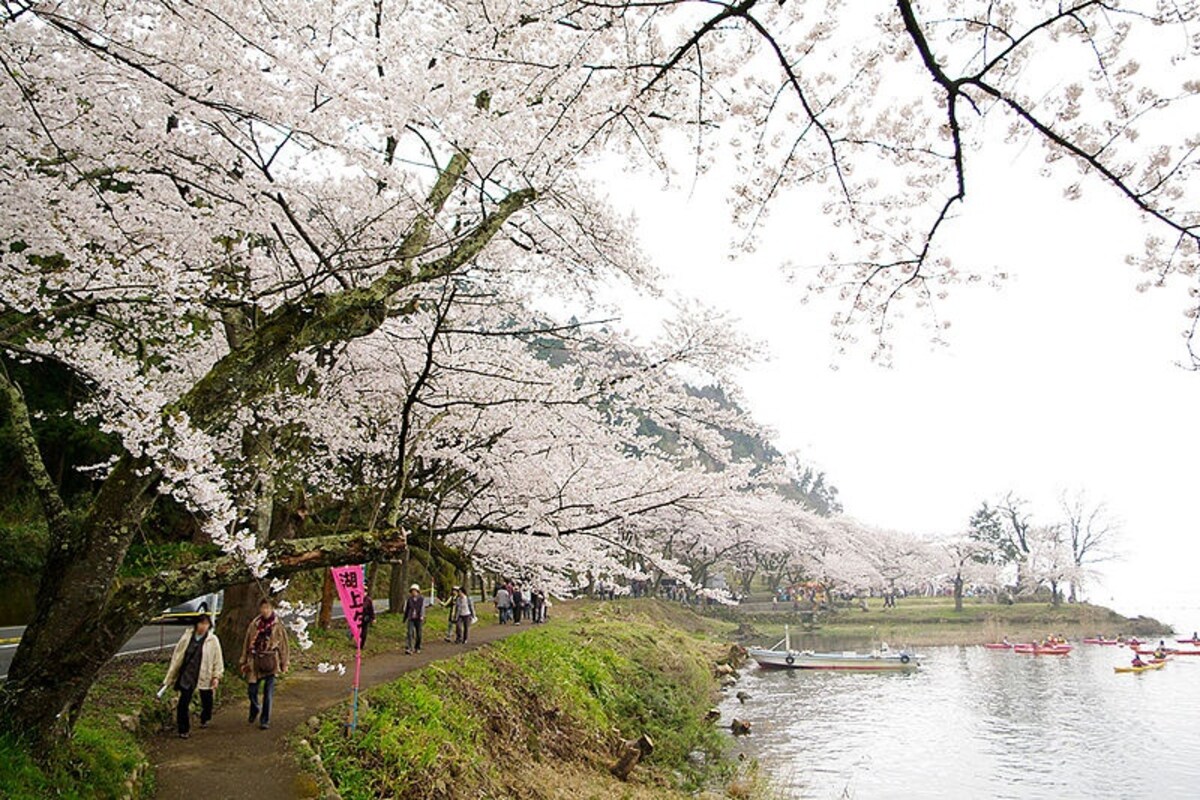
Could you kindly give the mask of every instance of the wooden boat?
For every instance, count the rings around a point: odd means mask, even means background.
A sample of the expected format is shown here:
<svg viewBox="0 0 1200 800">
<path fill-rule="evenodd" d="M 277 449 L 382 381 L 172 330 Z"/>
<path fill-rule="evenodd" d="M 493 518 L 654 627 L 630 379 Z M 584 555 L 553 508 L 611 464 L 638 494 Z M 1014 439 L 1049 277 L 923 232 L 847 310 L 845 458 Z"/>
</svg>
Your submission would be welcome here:
<svg viewBox="0 0 1200 800">
<path fill-rule="evenodd" d="M 1114 672 L 1119 674 L 1128 673 L 1133 673 L 1135 674 L 1149 671 L 1162 669 L 1165 665 L 1165 660 L 1164 662 L 1147 664 L 1139 667 L 1135 666 L 1114 667 Z"/>
<path fill-rule="evenodd" d="M 985 649 L 996 650 L 1009 650 L 1013 649 L 1014 645 L 1006 642 L 1002 642 L 1000 643 L 986 643 L 982 645 Z"/>
<path fill-rule="evenodd" d="M 807 650 L 803 651 L 794 650 L 790 644 L 790 634 L 785 626 L 785 638 L 771 648 L 748 648 L 748 654 L 763 668 L 852 671 L 903 671 L 914 670 L 919 667 L 918 657 L 906 651 L 892 651 L 884 644 L 879 650 L 869 653 L 859 653 L 855 651 L 846 651 L 835 653 L 819 653 Z"/>
<path fill-rule="evenodd" d="M 1069 645 L 1064 645 L 1044 646 L 1036 644 L 1023 644 L 1014 646 L 1014 652 L 1023 654 L 1036 655 L 1056 655 L 1060 656 L 1067 655 L 1074 649 Z"/>
</svg>

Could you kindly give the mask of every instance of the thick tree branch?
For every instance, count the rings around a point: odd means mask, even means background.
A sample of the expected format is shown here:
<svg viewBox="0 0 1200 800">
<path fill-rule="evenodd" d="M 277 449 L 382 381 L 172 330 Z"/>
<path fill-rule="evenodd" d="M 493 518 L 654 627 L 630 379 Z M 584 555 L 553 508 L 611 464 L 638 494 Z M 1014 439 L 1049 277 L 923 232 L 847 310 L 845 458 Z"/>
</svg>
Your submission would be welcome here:
<svg viewBox="0 0 1200 800">
<path fill-rule="evenodd" d="M 39 449 L 28 408 L 22 391 L 10 378 L 4 365 L 0 362 L 0 395 L 4 400 L 7 407 L 9 420 L 18 453 L 25 471 L 38 497 L 53 540 L 57 543 L 63 540 L 70 527 L 65 506 L 55 484 L 46 468 Z"/>
<path fill-rule="evenodd" d="M 114 593 L 113 607 L 127 610 L 144 618 L 183 600 L 234 585 L 253 582 L 255 577 L 242 557 L 231 555 L 170 570 L 142 579 L 122 583 Z M 264 581 L 318 568 L 382 561 L 393 561 L 401 557 L 407 546 L 407 538 L 400 529 L 275 541 L 267 548 L 271 566 Z"/>
</svg>

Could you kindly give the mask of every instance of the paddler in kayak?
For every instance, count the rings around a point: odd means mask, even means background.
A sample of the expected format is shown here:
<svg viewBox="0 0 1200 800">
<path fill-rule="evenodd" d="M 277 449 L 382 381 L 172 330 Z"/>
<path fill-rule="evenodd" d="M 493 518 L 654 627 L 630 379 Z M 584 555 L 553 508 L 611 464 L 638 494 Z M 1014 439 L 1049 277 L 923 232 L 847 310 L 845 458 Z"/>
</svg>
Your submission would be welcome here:
<svg viewBox="0 0 1200 800">
<path fill-rule="evenodd" d="M 1155 650 L 1153 654 L 1154 659 L 1159 660 L 1165 659 L 1168 653 L 1167 652 L 1164 642 L 1160 641 L 1159 645 Z"/>
<path fill-rule="evenodd" d="M 1140 655 L 1136 654 L 1131 661 L 1131 666 L 1135 668 L 1147 666 L 1145 662 L 1141 659 Z"/>
</svg>

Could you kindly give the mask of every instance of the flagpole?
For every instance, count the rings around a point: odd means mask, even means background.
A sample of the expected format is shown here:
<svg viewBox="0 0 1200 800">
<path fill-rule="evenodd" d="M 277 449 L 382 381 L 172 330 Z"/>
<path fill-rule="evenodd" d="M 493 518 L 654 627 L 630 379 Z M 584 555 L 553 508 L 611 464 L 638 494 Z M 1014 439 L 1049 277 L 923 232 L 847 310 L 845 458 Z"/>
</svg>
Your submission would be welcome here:
<svg viewBox="0 0 1200 800">
<path fill-rule="evenodd" d="M 355 675 L 353 685 L 351 733 L 356 731 L 357 725 L 358 701 L 360 686 L 363 632 L 361 626 L 355 639 L 356 653 Z M 361 566 L 361 584 L 368 593 L 370 588 L 366 586 L 366 564 Z"/>
<path fill-rule="evenodd" d="M 352 711 L 352 718 L 350 728 L 352 732 L 356 730 L 357 723 L 358 699 L 360 684 L 361 662 L 362 658 L 361 643 L 361 639 L 356 645 L 356 657 L 355 674 L 353 688 Z"/>
</svg>

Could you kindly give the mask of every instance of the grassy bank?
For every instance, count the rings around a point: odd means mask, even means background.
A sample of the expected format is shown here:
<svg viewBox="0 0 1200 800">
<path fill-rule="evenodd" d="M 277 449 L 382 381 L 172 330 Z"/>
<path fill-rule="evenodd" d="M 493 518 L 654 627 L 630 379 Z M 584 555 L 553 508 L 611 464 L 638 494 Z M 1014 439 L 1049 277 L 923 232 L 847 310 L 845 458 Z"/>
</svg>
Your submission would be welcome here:
<svg viewBox="0 0 1200 800">
<path fill-rule="evenodd" d="M 994 604 L 968 601 L 961 612 L 955 611 L 952 598 L 901 598 L 896 608 L 885 609 L 880 599 L 869 600 L 867 611 L 851 608 L 821 615 L 816 625 L 805 624 L 802 616 L 785 609 L 756 613 L 732 612 L 732 618 L 744 624 L 743 638 L 782 638 L 784 624 L 790 624 L 795 643 L 817 646 L 824 642 L 854 645 L 884 641 L 897 645 L 970 645 L 999 640 L 1005 636 L 1014 641 L 1030 641 L 1055 632 L 1074 639 L 1103 633 L 1108 636 L 1125 635 L 1154 636 L 1170 634 L 1170 627 L 1147 617 L 1128 618 L 1105 607 L 1082 603 L 1053 606 L 1047 603 Z"/>
<path fill-rule="evenodd" d="M 111 663 L 92 689 L 76 726 L 74 738 L 60 751 L 40 760 L 36 759 L 22 743 L 0 736 L 0 797 L 22 800 L 51 797 L 90 800 L 94 798 L 122 798 L 147 793 L 153 788 L 153 778 L 142 744 L 141 733 L 160 728 L 170 717 L 169 707 L 155 697 L 166 665 L 158 661 L 128 659 Z"/>
<path fill-rule="evenodd" d="M 589 607 L 566 619 L 524 631 L 476 652 L 428 667 L 367 693 L 357 736 L 348 739 L 343 732 L 344 710 L 331 710 L 307 736 L 327 775 L 345 800 L 383 796 L 434 798 L 518 797 L 543 798 L 614 798 L 682 797 L 732 779 L 731 769 L 721 757 L 723 735 L 703 718 L 717 692 L 713 663 L 725 649 L 703 634 L 723 627 L 660 603 L 615 603 Z M 625 784 L 606 771 L 615 760 L 620 741 L 644 734 L 654 739 L 655 749 Z M 666 621 L 667 616 L 681 616 L 684 626 Z"/>
</svg>

